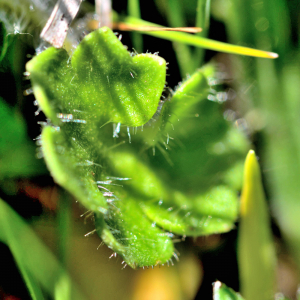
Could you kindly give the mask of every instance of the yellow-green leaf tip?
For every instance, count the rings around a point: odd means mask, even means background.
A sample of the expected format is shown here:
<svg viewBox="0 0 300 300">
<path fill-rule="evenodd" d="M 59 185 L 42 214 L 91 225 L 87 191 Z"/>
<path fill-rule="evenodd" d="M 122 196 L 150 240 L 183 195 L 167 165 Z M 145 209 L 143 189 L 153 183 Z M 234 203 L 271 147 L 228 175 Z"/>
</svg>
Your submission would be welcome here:
<svg viewBox="0 0 300 300">
<path fill-rule="evenodd" d="M 261 185 L 261 177 L 259 165 L 257 160 L 256 155 L 254 150 L 250 150 L 247 155 L 245 162 L 244 175 L 244 182 L 242 195 L 241 200 L 241 214 L 244 215 L 246 214 L 250 204 L 248 200 L 251 199 L 246 195 L 253 192 L 254 187 L 260 187 Z"/>
</svg>

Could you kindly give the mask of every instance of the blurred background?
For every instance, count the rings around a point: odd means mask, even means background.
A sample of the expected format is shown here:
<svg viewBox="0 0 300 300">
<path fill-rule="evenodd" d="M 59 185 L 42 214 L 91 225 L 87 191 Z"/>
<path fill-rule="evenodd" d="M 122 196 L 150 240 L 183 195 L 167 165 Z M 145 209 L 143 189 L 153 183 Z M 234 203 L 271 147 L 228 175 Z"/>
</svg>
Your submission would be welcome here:
<svg viewBox="0 0 300 300">
<path fill-rule="evenodd" d="M 204 23 L 203 35 L 216 40 L 279 53 L 279 58 L 275 60 L 246 57 L 196 49 L 190 46 L 181 46 L 165 40 L 139 34 L 139 44 L 134 45 L 132 33 L 122 32 L 122 41 L 130 49 L 140 47 L 139 52 L 157 52 L 168 61 L 168 86 L 173 89 L 189 74 L 207 62 L 214 61 L 217 66 L 217 76 L 228 96 L 224 106 L 224 116 L 242 130 L 249 139 L 257 153 L 262 170 L 263 181 L 272 219 L 272 226 L 278 258 L 277 275 L 277 291 L 292 299 L 297 299 L 300 261 L 300 193 L 299 189 L 300 177 L 300 58 L 299 54 L 300 4 L 295 0 L 213 0 L 209 1 L 185 0 L 140 1 L 140 13 L 143 20 L 166 26 L 195 26 L 197 8 L 208 7 L 210 12 Z M 4 0 L 0 0 L 1 40 L 0 69 L 0 197 L 28 222 L 53 253 L 59 255 L 58 241 L 62 238 L 59 229 L 60 212 L 59 189 L 53 181 L 36 149 L 35 139 L 40 133 L 40 123 L 46 120 L 42 112 L 38 113 L 30 89 L 30 81 L 24 76 L 25 64 L 33 55 L 40 42 L 38 37 L 53 8 L 53 2 L 44 1 L 44 9 L 38 8 L 35 1 L 26 1 L 30 17 L 17 8 L 25 4 L 16 0 L 13 8 Z M 128 267 L 122 270 L 121 259 L 117 257 L 109 258 L 113 252 L 104 245 L 98 248 L 102 241 L 95 235 L 84 236 L 95 228 L 92 219 L 83 215 L 86 211 L 71 198 L 67 210 L 62 210 L 69 218 L 68 227 L 64 232 L 68 247 L 68 268 L 72 277 L 87 299 L 212 299 L 212 283 L 218 279 L 235 290 L 239 290 L 237 255 L 237 228 L 226 234 L 187 239 L 175 245 L 180 254 L 180 261 L 173 266 L 142 270 L 133 270 Z M 0 243 L 0 299 L 31 299 L 19 271 L 18 267 L 8 247 Z M 113 0 L 113 9 L 121 16 L 130 14 L 127 1 Z M 82 18 L 94 8 L 94 2 L 84 1 L 78 17 Z M 181 61 L 179 56 L 187 53 L 195 55 L 199 58 Z"/>
</svg>

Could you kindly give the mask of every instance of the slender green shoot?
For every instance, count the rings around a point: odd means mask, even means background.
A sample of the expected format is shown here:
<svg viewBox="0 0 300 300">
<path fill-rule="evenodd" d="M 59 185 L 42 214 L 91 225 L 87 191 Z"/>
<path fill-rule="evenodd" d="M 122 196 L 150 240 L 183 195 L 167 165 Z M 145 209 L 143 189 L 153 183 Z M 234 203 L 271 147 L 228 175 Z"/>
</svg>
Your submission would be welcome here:
<svg viewBox="0 0 300 300">
<path fill-rule="evenodd" d="M 241 200 L 241 216 L 238 239 L 238 257 L 241 289 L 243 297 L 248 300 L 267 300 L 272 299 L 274 295 L 275 279 L 276 257 L 274 244 L 270 227 L 270 219 L 261 181 L 261 176 L 259 166 L 254 151 L 250 150 L 246 159 L 244 173 L 244 182 Z"/>
<path fill-rule="evenodd" d="M 210 21 L 210 9 L 211 1 L 209 0 L 198 0 L 196 12 L 196 25 L 194 26 L 202 28 L 202 32 L 197 33 L 197 36 L 202 37 L 206 37 L 208 32 Z M 194 59 L 196 63 L 200 65 L 203 61 L 204 55 L 204 49 L 202 48 L 197 48 L 194 55 Z"/>
<path fill-rule="evenodd" d="M 174 42 L 178 42 L 193 46 L 194 46 L 211 50 L 223 52 L 233 54 L 249 56 L 257 57 L 274 59 L 278 57 L 277 53 L 270 52 L 251 48 L 235 45 L 225 43 L 201 37 L 196 36 L 191 34 L 180 32 L 168 32 L 170 31 L 162 32 L 149 32 L 145 31 L 144 34 L 146 34 Z M 159 25 L 136 18 L 132 17 L 125 17 L 123 21 L 129 25 L 138 25 L 155 26 L 159 26 Z"/>
<path fill-rule="evenodd" d="M 195 71 L 198 66 L 194 63 L 190 47 L 186 44 L 174 42 L 173 46 L 177 59 L 180 70 L 181 75 L 184 79 L 187 74 L 191 74 Z M 168 0 L 167 3 L 168 4 L 167 11 L 167 16 L 168 22 L 171 27 L 186 27 L 185 19 L 183 13 L 182 5 L 180 0 Z"/>
<path fill-rule="evenodd" d="M 32 299 L 35 300 L 43 299 L 43 293 L 40 286 L 38 282 L 26 267 L 25 263 L 22 257 L 22 252 L 26 247 L 22 248 L 20 245 L 20 239 L 17 238 L 17 234 L 16 230 L 18 225 L 18 223 L 15 224 L 13 219 L 11 219 L 10 211 L 13 214 L 17 214 L 0 198 L 0 241 L 6 244 L 9 248 L 15 260 L 21 274 L 24 280 L 29 293 Z"/>
<path fill-rule="evenodd" d="M 72 299 L 80 300 L 81 299 L 87 299 L 82 294 L 53 254 L 44 244 L 25 221 L 8 205 L 4 201 L 0 199 L 0 240 L 7 244 L 11 251 L 15 259 L 31 295 L 33 299 L 43 299 L 41 287 L 50 295 L 54 297 L 58 288 L 57 285 L 62 277 L 66 278 L 68 282 L 72 282 L 71 290 L 72 294 Z"/>
<path fill-rule="evenodd" d="M 141 18 L 140 7 L 139 0 L 129 0 L 128 3 L 128 14 L 133 17 L 140 18 Z M 141 53 L 143 49 L 143 39 L 141 33 L 133 32 L 132 33 L 132 39 L 133 45 L 134 47 L 137 52 Z"/>
<path fill-rule="evenodd" d="M 58 239 L 59 257 L 61 263 L 66 270 L 68 263 L 68 255 L 71 249 L 68 248 L 69 242 L 69 238 L 71 235 L 72 226 L 71 217 L 72 202 L 71 201 L 70 196 L 65 190 L 61 189 L 59 191 L 59 208 L 57 218 L 58 223 L 57 228 L 58 230 L 57 235 Z M 69 277 L 64 274 L 66 272 L 62 272 L 62 273 L 59 277 L 55 286 L 55 299 L 62 299 L 66 300 L 71 299 L 71 288 L 72 284 Z"/>
</svg>

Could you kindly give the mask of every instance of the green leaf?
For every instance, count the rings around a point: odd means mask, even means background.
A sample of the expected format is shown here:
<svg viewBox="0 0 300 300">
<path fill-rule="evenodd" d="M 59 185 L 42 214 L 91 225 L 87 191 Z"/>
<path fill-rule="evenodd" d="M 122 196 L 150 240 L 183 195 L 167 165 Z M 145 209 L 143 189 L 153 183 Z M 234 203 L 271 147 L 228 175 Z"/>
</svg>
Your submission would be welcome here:
<svg viewBox="0 0 300 300">
<path fill-rule="evenodd" d="M 109 247 L 123 257 L 127 264 L 134 268 L 144 266 L 151 266 L 165 263 L 169 260 L 173 253 L 173 244 L 169 237 L 161 230 L 157 228 L 153 228 L 151 222 L 142 212 L 137 199 L 130 200 L 130 196 L 108 186 L 116 202 L 110 205 L 108 212 L 108 205 L 106 199 L 100 191 L 92 174 L 97 172 L 94 166 L 89 164 L 83 165 L 78 162 L 83 161 L 86 154 L 78 144 L 74 143 L 70 146 L 64 138 L 63 140 L 63 134 L 52 127 L 47 126 L 43 129 L 42 138 L 42 143 L 46 162 L 53 176 L 57 182 L 71 193 L 87 208 L 95 212 L 101 212 L 96 215 L 96 226 L 98 234 Z M 121 166 L 123 161 L 127 157 L 121 156 Z M 114 159 L 118 162 L 118 157 Z"/>
<path fill-rule="evenodd" d="M 125 197 L 121 197 L 115 208 L 111 208 L 109 214 L 105 216 L 105 223 L 103 217 L 96 214 L 95 218 L 96 222 L 96 228 L 99 235 L 102 239 L 109 247 L 123 258 L 126 263 L 133 268 L 136 268 L 146 266 L 154 266 L 168 263 L 174 252 L 173 243 L 169 236 L 169 234 L 163 231 L 147 218 L 139 206 L 139 200 L 132 198 L 129 194 Z M 118 192 L 114 194 L 118 196 Z M 124 198 L 124 202 L 120 200 Z"/>
<path fill-rule="evenodd" d="M 219 281 L 218 281 L 213 284 L 213 300 L 243 300 L 243 299 L 240 294 L 235 292 L 235 291 L 228 287 L 223 283 L 222 283 Z"/>
<path fill-rule="evenodd" d="M 249 148 L 248 142 L 241 132 L 223 117 L 222 104 L 217 102 L 218 94 L 214 95 L 216 101 L 209 101 L 207 98 L 211 90 L 209 79 L 213 78 L 214 70 L 213 66 L 209 65 L 198 71 L 180 85 L 172 97 L 163 104 L 160 115 L 153 120 L 148 126 L 144 126 L 143 131 L 139 131 L 137 137 L 145 142 L 145 148 L 152 148 L 151 153 L 156 147 L 155 155 L 150 155 L 151 164 L 166 177 L 169 178 L 169 184 L 175 188 L 184 191 L 196 193 L 201 193 L 216 185 L 222 185 L 229 183 L 236 189 L 241 188 L 242 168 L 235 168 L 235 172 L 231 172 L 229 180 L 227 174 L 235 164 L 242 162 Z"/>
<path fill-rule="evenodd" d="M 159 143 L 166 143 L 168 135 L 179 137 L 186 136 L 190 133 L 190 130 L 198 130 L 198 125 L 195 129 L 191 123 L 191 116 L 195 116 L 198 112 L 197 106 L 202 102 L 206 102 L 210 90 L 206 74 L 204 74 L 213 72 L 213 66 L 208 66 L 197 71 L 188 79 L 179 85 L 175 92 L 170 99 L 167 99 L 162 105 L 160 114 L 154 117 L 154 120 L 145 126 L 142 132 L 138 132 L 138 138 L 142 138 L 148 148 L 155 146 Z"/>
<path fill-rule="evenodd" d="M 65 50 L 49 48 L 30 61 L 26 68 L 30 72 L 34 92 L 42 109 L 55 125 L 61 124 L 62 114 L 73 114 L 78 111 L 83 112 L 80 120 L 87 123 L 94 122 L 100 127 L 107 122 L 120 122 L 128 126 L 139 126 L 145 124 L 155 113 L 165 84 L 166 70 L 166 61 L 158 56 L 149 54 L 131 55 L 110 29 L 104 27 L 86 36 L 74 52 L 71 61 Z"/>
<path fill-rule="evenodd" d="M 238 205 L 236 192 L 220 183 L 217 187 L 207 186 L 205 191 L 198 189 L 197 185 L 206 183 L 196 181 L 196 188 L 192 188 L 189 193 L 179 185 L 172 184 L 162 176 L 155 165 L 154 160 L 141 151 L 146 147 L 157 146 L 169 131 L 174 129 L 168 124 L 173 121 L 177 139 L 188 139 L 198 134 L 199 127 L 204 135 L 200 140 L 201 147 L 205 149 L 226 136 L 229 126 L 223 119 L 219 104 L 206 100 L 209 88 L 207 78 L 214 71 L 211 66 L 196 73 L 177 90 L 170 103 L 166 102 L 160 117 L 156 114 L 144 131 L 134 135 L 132 129 L 119 123 L 133 126 L 144 125 L 158 109 L 159 98 L 164 86 L 165 74 L 165 61 L 154 55 L 139 55 L 132 57 L 110 30 L 103 28 L 86 37 L 75 51 L 70 61 L 65 51 L 51 48 L 40 54 L 27 64 L 27 68 L 31 73 L 34 93 L 40 105 L 55 126 L 46 125 L 42 131 L 41 147 L 47 165 L 55 181 L 67 190 L 87 208 L 95 213 L 96 227 L 98 234 L 109 247 L 123 258 L 125 263 L 134 268 L 169 263 L 173 254 L 176 259 L 171 238 L 174 233 L 194 236 L 227 231 L 232 228 L 237 217 Z M 192 142 L 186 151 L 180 151 L 185 158 L 189 159 L 191 149 L 197 151 Z M 178 181 L 180 174 L 185 177 L 189 172 L 185 169 L 179 169 L 177 173 Z M 174 162 L 180 166 L 180 158 L 174 151 Z M 199 113 L 203 118 L 190 118 L 190 114 Z M 160 166 L 166 168 L 166 160 Z M 157 120 L 156 127 L 150 125 Z M 178 116 L 183 121 L 178 124 Z M 196 174 L 201 168 L 193 170 Z M 120 143 L 115 143 L 118 136 Z"/>
<path fill-rule="evenodd" d="M 167 262 L 174 252 L 171 240 L 161 229 L 151 227 L 152 222 L 144 215 L 137 201 L 126 195 L 126 206 L 119 203 L 110 205 L 109 212 L 106 200 L 96 183 L 105 181 L 107 171 L 103 172 L 101 164 L 95 162 L 105 160 L 107 146 L 115 144 L 112 134 L 105 122 L 120 122 L 130 125 L 141 125 L 148 121 L 156 111 L 159 99 L 164 86 L 166 67 L 163 59 L 157 56 L 148 54 L 131 57 L 122 44 L 110 30 L 103 28 L 86 37 L 73 54 L 71 64 L 68 63 L 68 57 L 65 51 L 51 48 L 45 51 L 28 63 L 27 68 L 31 75 L 35 95 L 40 105 L 56 127 L 45 126 L 42 133 L 42 149 L 46 163 L 55 181 L 69 191 L 87 208 L 95 212 L 98 225 L 104 216 L 106 222 L 101 229 L 97 226 L 98 231 L 103 240 L 122 256 L 130 266 L 136 267 L 160 264 Z M 122 237 L 114 237 L 112 227 L 117 227 L 122 233 Z M 137 235 L 137 240 L 132 240 L 133 246 L 129 245 L 127 241 L 131 238 L 131 234 Z M 115 198 L 118 192 L 112 189 Z M 81 112 L 85 119 L 79 119 Z M 61 118 L 62 114 L 69 115 L 65 118 Z M 122 201 L 125 196 L 121 193 Z"/>
<path fill-rule="evenodd" d="M 234 226 L 238 213 L 238 201 L 236 193 L 227 187 L 223 186 L 219 186 L 209 190 L 208 192 L 195 196 L 186 196 L 180 192 L 176 192 L 168 199 L 164 200 L 158 199 L 155 201 L 146 201 L 142 204 L 142 208 L 150 219 L 151 219 L 161 227 L 172 232 L 180 235 L 193 236 L 199 236 L 230 231 Z"/>
<path fill-rule="evenodd" d="M 62 133 L 58 130 L 47 125 L 43 130 L 42 135 L 42 147 L 45 160 L 48 167 L 55 181 L 76 197 L 85 207 L 96 212 L 107 213 L 107 204 L 103 196 L 99 191 L 93 175 L 94 165 L 89 163 L 90 161 L 90 156 L 75 140 L 67 141 L 64 137 Z M 73 144 L 68 144 L 68 142 Z"/>
<path fill-rule="evenodd" d="M 244 182 L 241 200 L 241 218 L 239 227 L 238 246 L 238 257 L 240 273 L 241 290 L 244 297 L 249 300 L 255 299 L 259 300 L 272 299 L 274 295 L 275 291 L 276 261 L 275 249 L 271 231 L 270 220 L 268 209 L 264 194 L 259 166 L 254 151 L 250 150 L 245 161 Z"/>
<path fill-rule="evenodd" d="M 226 232 L 233 228 L 238 212 L 238 204 L 237 193 L 229 188 L 224 186 L 215 187 L 204 193 L 194 196 L 186 196 L 179 191 L 170 189 L 155 173 L 132 152 L 126 151 L 115 151 L 109 155 L 112 166 L 112 172 L 118 176 L 123 177 L 127 176 L 131 179 L 122 183 L 124 189 L 128 191 L 139 199 L 138 203 L 149 219 L 164 229 L 180 235 L 187 235 L 191 236 L 206 235 L 219 232 Z"/>
<path fill-rule="evenodd" d="M 122 178 L 126 178 L 130 179 L 121 183 L 125 188 L 143 199 L 157 199 L 169 197 L 168 196 L 169 191 L 164 183 L 151 168 L 151 167 L 144 162 L 140 159 L 138 157 L 135 152 L 128 150 L 119 151 L 121 150 L 116 150 L 111 152 L 108 156 L 108 164 L 111 171 L 114 175 Z"/>
</svg>

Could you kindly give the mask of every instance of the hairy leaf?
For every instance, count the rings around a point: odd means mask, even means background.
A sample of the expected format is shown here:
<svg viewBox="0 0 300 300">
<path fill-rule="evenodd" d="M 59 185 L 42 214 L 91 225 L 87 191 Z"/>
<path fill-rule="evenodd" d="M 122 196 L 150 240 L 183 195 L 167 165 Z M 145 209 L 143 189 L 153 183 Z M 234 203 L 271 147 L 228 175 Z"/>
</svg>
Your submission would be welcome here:
<svg viewBox="0 0 300 300">
<path fill-rule="evenodd" d="M 110 248 L 124 259 L 124 263 L 134 268 L 169 263 L 172 255 L 176 256 L 171 238 L 176 234 L 194 236 L 227 231 L 231 229 L 237 216 L 238 206 L 237 193 L 220 181 L 213 181 L 217 186 L 209 185 L 205 191 L 199 191 L 196 185 L 205 183 L 193 181 L 194 186 L 188 193 L 179 185 L 167 179 L 159 169 L 169 170 L 169 159 L 159 160 L 159 168 L 154 157 L 148 155 L 147 149 L 158 146 L 172 130 L 176 142 L 182 139 L 194 141 L 194 136 L 200 136 L 200 143 L 190 143 L 186 151 L 177 149 L 171 156 L 175 166 L 179 167 L 174 173 L 176 181 L 180 176 L 188 177 L 188 170 L 180 166 L 182 160 L 195 160 L 197 151 L 208 148 L 225 138 L 224 143 L 230 144 L 226 139 L 226 134 L 230 132 L 230 125 L 223 120 L 219 104 L 205 100 L 210 90 L 208 78 L 213 71 L 212 66 L 199 71 L 177 89 L 173 97 L 165 101 L 159 100 L 165 84 L 165 61 L 156 55 L 146 54 L 131 56 L 113 33 L 108 28 L 102 28 L 85 37 L 71 57 L 63 50 L 49 48 L 40 54 L 27 64 L 27 69 L 31 74 L 33 89 L 38 102 L 49 120 L 42 132 L 41 146 L 45 160 L 54 180 L 76 197 L 85 207 L 95 213 L 95 222 L 97 233 Z M 232 155 L 234 147 L 227 147 L 228 154 Z M 198 112 L 203 118 L 189 117 Z M 199 167 L 192 172 L 202 172 Z M 223 168 L 228 172 L 228 164 Z M 243 152 L 243 148 L 236 152 Z"/>
<path fill-rule="evenodd" d="M 154 115 L 165 84 L 166 68 L 166 61 L 158 56 L 149 54 L 131 55 L 117 38 L 112 31 L 104 27 L 86 36 L 74 52 L 71 61 L 66 50 L 50 48 L 40 54 L 27 64 L 27 69 L 31 74 L 34 92 L 41 107 L 54 124 L 59 125 L 64 115 L 82 112 L 82 119 L 87 123 L 95 123 L 100 127 L 106 122 L 117 122 L 130 126 L 139 126 L 144 124 Z"/>
<path fill-rule="evenodd" d="M 105 223 L 101 215 L 100 217 L 96 215 L 96 227 L 99 234 L 105 243 L 117 253 L 123 257 L 127 264 L 134 268 L 148 266 L 160 265 L 168 262 L 172 256 L 174 252 L 173 244 L 167 233 L 155 226 L 155 223 L 151 222 L 143 212 L 139 206 L 139 199 L 131 198 L 130 195 L 119 199 L 124 199 L 124 202 L 120 201 L 116 206 L 117 207 L 111 209 L 109 214 L 105 216 Z"/>
<path fill-rule="evenodd" d="M 208 192 L 194 195 L 185 195 L 176 189 L 172 189 L 165 184 L 154 172 L 133 153 L 128 151 L 115 151 L 108 156 L 112 166 L 112 171 L 118 176 L 123 177 L 127 176 L 131 179 L 123 183 L 123 187 L 139 199 L 140 206 L 145 213 L 154 223 L 163 228 L 177 234 L 195 236 L 229 231 L 233 227 L 238 211 L 237 193 L 229 188 L 224 186 L 218 186 L 211 189 Z"/>
</svg>

